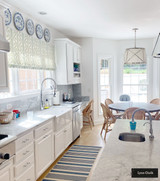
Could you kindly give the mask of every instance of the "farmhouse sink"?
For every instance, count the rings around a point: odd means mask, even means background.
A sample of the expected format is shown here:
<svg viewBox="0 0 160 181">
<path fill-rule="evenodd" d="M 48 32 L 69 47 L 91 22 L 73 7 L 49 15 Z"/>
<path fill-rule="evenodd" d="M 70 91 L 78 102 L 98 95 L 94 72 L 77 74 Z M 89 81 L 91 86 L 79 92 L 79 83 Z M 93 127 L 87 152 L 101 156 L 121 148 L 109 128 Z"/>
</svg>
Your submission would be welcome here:
<svg viewBox="0 0 160 181">
<path fill-rule="evenodd" d="M 144 142 L 145 140 L 145 136 L 143 134 L 137 133 L 130 133 L 124 132 L 126 133 L 120 133 L 119 136 L 119 140 L 123 141 L 132 142 Z"/>
</svg>

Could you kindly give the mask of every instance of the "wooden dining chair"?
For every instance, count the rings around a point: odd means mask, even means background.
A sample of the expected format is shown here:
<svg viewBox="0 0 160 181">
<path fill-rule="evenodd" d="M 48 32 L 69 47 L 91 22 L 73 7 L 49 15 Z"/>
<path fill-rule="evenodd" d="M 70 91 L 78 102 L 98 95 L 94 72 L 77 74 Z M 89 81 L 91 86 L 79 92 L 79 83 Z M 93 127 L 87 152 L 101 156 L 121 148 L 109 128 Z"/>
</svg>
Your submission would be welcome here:
<svg viewBox="0 0 160 181">
<path fill-rule="evenodd" d="M 109 126 L 113 123 L 115 123 L 116 119 L 113 115 L 109 108 L 110 107 L 108 107 L 102 103 L 99 105 L 101 105 L 103 113 L 104 121 L 104 123 L 103 123 L 100 135 L 102 135 L 103 130 L 105 130 L 104 140 L 106 137 L 107 132 L 111 131 L 113 129 L 109 129 Z"/>
<path fill-rule="evenodd" d="M 90 125 L 90 126 L 92 130 L 92 126 L 94 126 L 93 117 L 93 100 L 91 100 L 83 111 L 82 110 L 83 116 L 84 118 L 83 123 L 86 123 Z"/>
<path fill-rule="evenodd" d="M 136 109 L 140 109 L 137 107 L 131 107 L 127 109 L 126 110 L 124 113 L 123 118 L 126 119 L 131 119 L 133 114 Z M 139 111 L 135 113 L 134 118 L 134 119 L 143 120 L 145 119 L 145 111 Z"/>
<path fill-rule="evenodd" d="M 110 99 L 108 97 L 105 101 L 105 106 L 107 103 L 107 105 L 115 103 Z"/>
<path fill-rule="evenodd" d="M 160 105 L 160 98 L 156 98 L 150 101 L 151 104 L 155 104 Z M 155 119 L 157 119 L 155 118 L 159 115 L 159 111 L 151 113 L 152 118 Z M 148 115 L 145 116 L 148 118 Z"/>
<path fill-rule="evenodd" d="M 118 111 L 114 111 L 114 112 L 109 108 L 113 115 L 114 116 L 117 118 L 122 118 L 123 114 L 123 113 Z M 109 107 L 108 106 L 109 104 L 113 104 L 114 103 L 111 99 L 107 98 L 105 101 L 105 106 Z"/>
</svg>

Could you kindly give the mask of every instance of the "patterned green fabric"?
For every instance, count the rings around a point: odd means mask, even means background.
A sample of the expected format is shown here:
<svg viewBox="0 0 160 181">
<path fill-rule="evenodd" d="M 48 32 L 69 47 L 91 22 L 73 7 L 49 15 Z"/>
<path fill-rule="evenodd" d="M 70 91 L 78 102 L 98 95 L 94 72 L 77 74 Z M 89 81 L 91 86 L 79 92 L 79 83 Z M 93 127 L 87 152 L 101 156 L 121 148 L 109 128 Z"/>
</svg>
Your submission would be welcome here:
<svg viewBox="0 0 160 181">
<path fill-rule="evenodd" d="M 6 27 L 6 37 L 7 39 L 10 43 L 10 47 L 11 51 L 8 54 L 8 63 L 9 67 L 33 69 L 53 70 L 55 69 L 54 49 L 54 46 L 50 43 L 48 43 L 41 39 L 41 40 L 33 36 L 28 35 L 27 32 L 23 31 L 22 32 L 20 31 L 15 30 L 9 27 Z"/>
</svg>

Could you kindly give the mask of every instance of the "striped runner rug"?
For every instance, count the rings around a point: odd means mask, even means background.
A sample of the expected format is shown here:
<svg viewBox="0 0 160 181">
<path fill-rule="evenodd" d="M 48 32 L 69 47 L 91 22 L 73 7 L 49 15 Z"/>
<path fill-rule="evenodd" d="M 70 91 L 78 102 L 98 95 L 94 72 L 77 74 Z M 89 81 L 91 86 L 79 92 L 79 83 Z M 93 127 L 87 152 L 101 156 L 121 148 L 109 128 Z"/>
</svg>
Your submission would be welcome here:
<svg viewBox="0 0 160 181">
<path fill-rule="evenodd" d="M 101 148 L 102 147 L 97 146 L 93 146 L 77 145 L 73 145 L 64 155 L 50 171 L 43 180 L 44 181 L 51 181 L 64 180 L 85 181 L 89 175 L 90 171 L 99 152 Z"/>
</svg>

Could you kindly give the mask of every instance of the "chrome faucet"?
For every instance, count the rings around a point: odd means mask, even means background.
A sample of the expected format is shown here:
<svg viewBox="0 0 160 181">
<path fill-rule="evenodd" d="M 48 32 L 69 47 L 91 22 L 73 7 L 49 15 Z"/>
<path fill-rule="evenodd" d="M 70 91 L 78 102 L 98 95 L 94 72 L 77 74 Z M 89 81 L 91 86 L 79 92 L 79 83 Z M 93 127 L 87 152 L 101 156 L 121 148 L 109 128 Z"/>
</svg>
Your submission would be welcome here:
<svg viewBox="0 0 160 181">
<path fill-rule="evenodd" d="M 148 123 L 150 124 L 150 129 L 149 130 L 150 134 L 149 138 L 151 139 L 149 140 L 153 140 L 154 138 L 152 124 L 152 117 L 149 111 L 145 109 L 136 109 L 132 115 L 132 122 L 134 122 L 134 116 L 136 112 L 140 111 L 144 111 L 148 113 L 149 117 L 150 123 L 149 122 L 145 122 L 143 125 L 143 126 Z"/>
<path fill-rule="evenodd" d="M 52 80 L 54 83 L 54 92 L 53 96 L 55 97 L 56 96 L 56 92 L 57 86 L 55 80 L 52 78 L 46 78 L 42 81 L 41 85 L 40 98 L 40 109 L 43 110 L 44 109 L 43 100 L 43 92 L 42 94 L 43 90 L 42 92 L 43 88 L 43 83 L 47 80 Z M 52 85 L 51 88 L 53 89 Z"/>
</svg>

